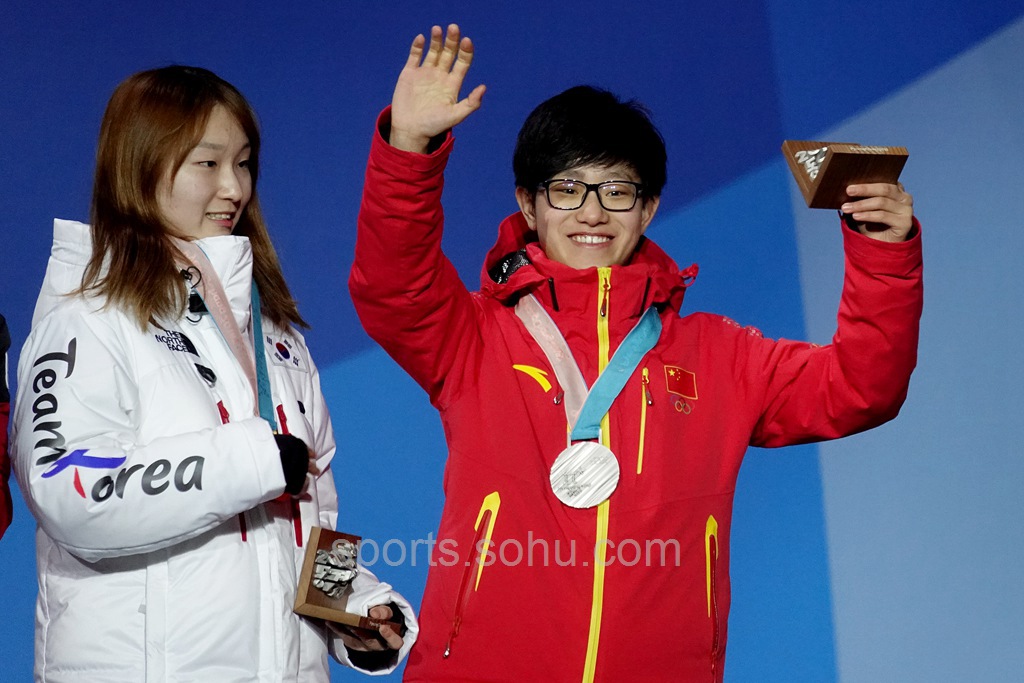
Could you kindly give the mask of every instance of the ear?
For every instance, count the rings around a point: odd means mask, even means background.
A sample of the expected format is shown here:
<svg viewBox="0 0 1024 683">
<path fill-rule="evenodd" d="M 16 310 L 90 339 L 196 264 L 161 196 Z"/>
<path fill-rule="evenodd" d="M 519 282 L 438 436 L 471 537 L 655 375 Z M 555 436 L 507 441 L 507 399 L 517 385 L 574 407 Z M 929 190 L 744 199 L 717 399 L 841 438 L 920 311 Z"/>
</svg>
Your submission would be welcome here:
<svg viewBox="0 0 1024 683">
<path fill-rule="evenodd" d="M 642 220 L 641 225 L 641 232 L 644 232 L 653 219 L 660 203 L 660 197 L 653 197 L 648 199 L 644 199 L 642 203 L 641 216 Z"/>
<path fill-rule="evenodd" d="M 515 192 L 516 200 L 525 219 L 529 228 L 536 231 L 536 211 L 534 194 L 525 188 L 521 187 L 517 187 Z"/>
</svg>

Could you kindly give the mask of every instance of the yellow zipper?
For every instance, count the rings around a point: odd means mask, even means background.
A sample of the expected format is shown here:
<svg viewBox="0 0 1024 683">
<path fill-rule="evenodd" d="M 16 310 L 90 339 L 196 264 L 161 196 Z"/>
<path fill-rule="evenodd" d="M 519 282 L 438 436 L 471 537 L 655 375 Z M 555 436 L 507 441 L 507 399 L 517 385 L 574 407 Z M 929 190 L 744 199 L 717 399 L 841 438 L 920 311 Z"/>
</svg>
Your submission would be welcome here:
<svg viewBox="0 0 1024 683">
<path fill-rule="evenodd" d="M 597 506 L 597 520 L 591 619 L 583 679 L 583 683 L 592 683 L 595 677 L 602 616 L 605 569 L 607 557 L 607 546 L 610 502 L 606 500 Z M 603 372 L 609 361 L 609 339 L 608 318 L 611 269 L 607 267 L 598 268 L 599 280 L 597 330 L 598 334 L 599 372 Z M 604 446 L 610 448 L 610 423 L 609 418 L 606 413 L 601 420 L 601 441 Z"/>
<path fill-rule="evenodd" d="M 637 475 L 642 474 L 645 440 L 645 432 L 647 407 L 653 404 L 652 396 L 649 387 L 649 373 L 648 368 L 644 367 L 642 371 L 642 386 L 640 426 L 637 465 Z"/>
</svg>

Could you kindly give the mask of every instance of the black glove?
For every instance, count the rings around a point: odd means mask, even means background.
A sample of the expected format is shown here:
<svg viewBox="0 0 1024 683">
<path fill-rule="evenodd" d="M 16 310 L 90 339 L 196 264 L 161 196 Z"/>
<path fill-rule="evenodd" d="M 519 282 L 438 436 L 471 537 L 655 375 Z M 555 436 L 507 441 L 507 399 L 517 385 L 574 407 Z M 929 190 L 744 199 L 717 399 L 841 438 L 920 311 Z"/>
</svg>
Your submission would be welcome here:
<svg viewBox="0 0 1024 683">
<path fill-rule="evenodd" d="M 279 448 L 281 463 L 286 482 L 285 492 L 291 495 L 296 495 L 300 493 L 308 473 L 309 453 L 307 446 L 300 438 L 287 434 L 275 434 L 274 437 Z"/>
</svg>

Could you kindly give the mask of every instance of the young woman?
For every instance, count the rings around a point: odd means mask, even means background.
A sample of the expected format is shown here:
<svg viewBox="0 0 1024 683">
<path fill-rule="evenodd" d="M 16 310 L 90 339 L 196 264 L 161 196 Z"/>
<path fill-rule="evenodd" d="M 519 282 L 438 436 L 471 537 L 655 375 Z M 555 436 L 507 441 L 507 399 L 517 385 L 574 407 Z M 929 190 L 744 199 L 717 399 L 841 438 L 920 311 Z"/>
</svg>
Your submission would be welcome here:
<svg viewBox="0 0 1024 683">
<path fill-rule="evenodd" d="M 256 199 L 260 138 L 251 106 L 234 87 L 205 69 L 174 66 L 136 74 L 117 87 L 105 113 L 100 134 L 90 225 L 57 220 L 54 247 L 29 339 L 21 357 L 12 443 L 16 476 L 40 528 L 37 538 L 38 592 L 35 677 L 48 681 L 327 681 L 329 652 L 343 663 L 380 671 L 395 667 L 416 636 L 415 616 L 405 601 L 365 570 L 357 577 L 350 611 L 373 605 L 371 617 L 406 619 L 405 639 L 387 627 L 366 640 L 293 614 L 292 606 L 310 526 L 336 527 L 337 497 L 330 467 L 336 448 L 317 370 L 295 325 L 305 326 L 284 280 Z"/>
</svg>

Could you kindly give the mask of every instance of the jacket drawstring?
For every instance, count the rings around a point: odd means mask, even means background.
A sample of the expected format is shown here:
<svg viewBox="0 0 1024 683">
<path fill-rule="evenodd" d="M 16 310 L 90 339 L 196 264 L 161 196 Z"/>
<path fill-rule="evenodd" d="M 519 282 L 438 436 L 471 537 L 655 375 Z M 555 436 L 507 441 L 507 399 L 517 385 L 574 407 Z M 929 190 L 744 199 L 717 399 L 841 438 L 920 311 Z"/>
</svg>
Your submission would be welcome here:
<svg viewBox="0 0 1024 683">
<path fill-rule="evenodd" d="M 648 275 L 642 297 L 640 301 L 640 305 L 637 312 L 637 316 L 642 316 L 646 310 L 646 300 L 649 293 L 650 288 L 651 284 L 651 277 Z"/>
<path fill-rule="evenodd" d="M 549 289 L 551 297 L 553 310 L 558 313 L 559 308 L 555 291 L 554 280 L 553 276 L 548 278 Z"/>
</svg>

